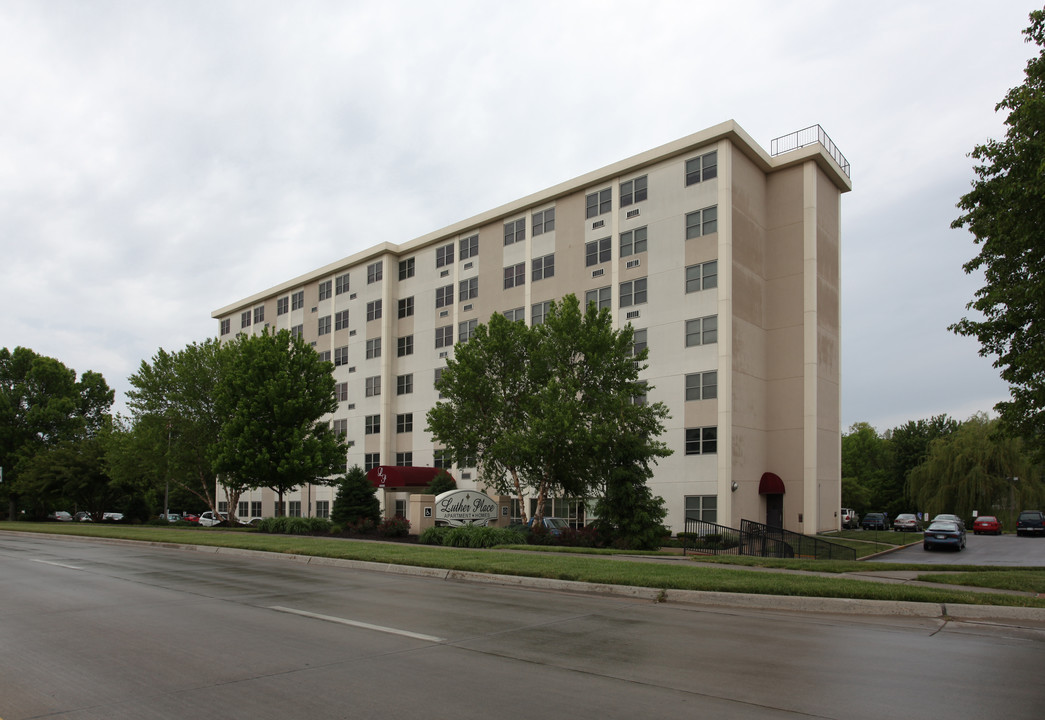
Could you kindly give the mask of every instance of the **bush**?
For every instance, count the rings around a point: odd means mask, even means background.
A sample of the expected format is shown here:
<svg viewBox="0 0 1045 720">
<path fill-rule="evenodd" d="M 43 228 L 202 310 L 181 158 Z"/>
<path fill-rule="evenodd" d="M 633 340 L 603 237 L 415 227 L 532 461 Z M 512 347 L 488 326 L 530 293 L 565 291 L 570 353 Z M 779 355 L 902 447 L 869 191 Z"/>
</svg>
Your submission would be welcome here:
<svg viewBox="0 0 1045 720">
<path fill-rule="evenodd" d="M 447 534 L 454 529 L 448 526 L 434 526 L 428 528 L 421 532 L 418 541 L 420 544 L 431 545 L 445 545 L 444 541 Z"/>
<path fill-rule="evenodd" d="M 321 518 L 308 518 L 281 516 L 262 519 L 257 525 L 258 532 L 273 534 L 314 535 L 330 534 L 332 523 L 328 520 Z"/>
<path fill-rule="evenodd" d="M 363 470 L 357 465 L 347 472 L 341 481 L 331 511 L 331 521 L 342 526 L 362 525 L 366 520 L 371 523 L 368 533 L 381 521 L 380 512 L 380 504 L 375 493 L 375 489 L 367 479 Z"/>
<path fill-rule="evenodd" d="M 409 520 L 400 516 L 384 519 L 377 528 L 377 534 L 384 537 L 404 537 L 409 534 L 410 526 Z"/>
<path fill-rule="evenodd" d="M 513 544 L 522 544 L 526 542 L 525 535 L 515 530 L 473 525 L 464 525 L 452 528 L 445 534 L 442 544 L 446 546 L 470 548 L 488 548 L 496 545 Z"/>
<path fill-rule="evenodd" d="M 426 488 L 426 493 L 436 495 L 449 491 L 458 489 L 456 482 L 453 478 L 445 469 L 440 469 L 430 482 Z"/>
</svg>

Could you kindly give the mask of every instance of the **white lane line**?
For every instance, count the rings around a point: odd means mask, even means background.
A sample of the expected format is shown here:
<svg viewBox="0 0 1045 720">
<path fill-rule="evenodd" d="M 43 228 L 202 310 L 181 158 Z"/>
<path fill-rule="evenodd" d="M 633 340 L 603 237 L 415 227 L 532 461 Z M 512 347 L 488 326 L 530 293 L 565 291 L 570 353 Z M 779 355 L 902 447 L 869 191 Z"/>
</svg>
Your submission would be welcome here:
<svg viewBox="0 0 1045 720">
<path fill-rule="evenodd" d="M 38 559 L 34 559 L 31 561 L 35 562 L 69 569 L 80 570 L 84 569 L 81 567 L 66 564 Z"/>
<path fill-rule="evenodd" d="M 279 606 L 270 606 L 269 609 L 276 611 L 350 626 L 403 636 L 435 643 L 443 643 L 445 639 L 429 635 L 357 621 Z"/>
</svg>

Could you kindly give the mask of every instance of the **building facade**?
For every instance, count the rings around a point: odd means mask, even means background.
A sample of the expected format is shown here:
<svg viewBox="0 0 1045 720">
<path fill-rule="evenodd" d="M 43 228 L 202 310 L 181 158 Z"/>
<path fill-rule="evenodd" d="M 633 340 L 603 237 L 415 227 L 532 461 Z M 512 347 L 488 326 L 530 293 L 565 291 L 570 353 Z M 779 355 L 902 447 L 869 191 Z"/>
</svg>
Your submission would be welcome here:
<svg viewBox="0 0 1045 720">
<path fill-rule="evenodd" d="M 214 311 L 222 338 L 283 328 L 303 337 L 333 363 L 340 407 L 329 420 L 350 442 L 347 465 L 441 466 L 440 451 L 426 431 L 425 413 L 439 399 L 433 384 L 452 350 L 495 312 L 529 323 L 541 322 L 550 302 L 568 294 L 610 309 L 618 327 L 631 323 L 637 342 L 649 347 L 648 399 L 665 403 L 670 413 L 663 439 L 674 453 L 657 464 L 650 488 L 667 502 L 666 524 L 678 531 L 687 516 L 737 527 L 743 517 L 807 534 L 840 526 L 840 283 L 841 195 L 852 189 L 848 163 L 818 126 L 779 139 L 770 155 L 731 120 L 401 244 L 383 243 Z M 332 490 L 317 484 L 288 497 L 290 514 L 324 515 L 332 504 Z M 274 495 L 258 490 L 242 499 L 239 515 L 273 515 Z M 461 488 L 474 485 L 474 467 L 450 468 Z M 563 502 L 547 513 L 580 516 L 579 504 Z M 402 492 L 385 497 L 389 515 L 407 504 Z"/>
</svg>

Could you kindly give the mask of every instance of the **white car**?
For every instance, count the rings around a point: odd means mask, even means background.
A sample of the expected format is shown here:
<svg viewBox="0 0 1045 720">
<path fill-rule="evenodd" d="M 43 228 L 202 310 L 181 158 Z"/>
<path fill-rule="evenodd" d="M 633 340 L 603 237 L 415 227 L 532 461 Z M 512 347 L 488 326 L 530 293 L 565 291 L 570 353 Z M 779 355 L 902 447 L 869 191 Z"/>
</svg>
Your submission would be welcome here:
<svg viewBox="0 0 1045 720">
<path fill-rule="evenodd" d="M 215 526 L 227 521 L 226 517 L 220 514 L 216 516 L 213 511 L 208 510 L 200 514 L 198 522 L 200 526 L 209 527 Z"/>
</svg>

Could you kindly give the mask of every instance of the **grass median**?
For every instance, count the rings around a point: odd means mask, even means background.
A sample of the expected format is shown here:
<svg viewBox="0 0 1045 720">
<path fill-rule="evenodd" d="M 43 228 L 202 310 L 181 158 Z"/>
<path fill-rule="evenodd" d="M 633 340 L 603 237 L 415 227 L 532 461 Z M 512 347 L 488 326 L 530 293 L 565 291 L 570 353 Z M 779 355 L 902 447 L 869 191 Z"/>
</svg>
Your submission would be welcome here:
<svg viewBox="0 0 1045 720">
<path fill-rule="evenodd" d="M 0 530 L 129 540 L 154 543 L 229 547 L 261 551 L 516 576 L 538 577 L 596 583 L 671 589 L 696 590 L 775 595 L 1033 607 L 1045 608 L 1045 598 L 964 591 L 958 589 L 917 587 L 814 574 L 765 572 L 698 562 L 676 563 L 632 562 L 615 555 L 608 556 L 573 553 L 519 552 L 505 549 L 475 550 L 329 538 L 261 534 L 254 531 L 87 524 L 0 522 Z M 805 564 L 785 569 L 825 571 L 816 561 L 798 561 Z M 872 569 L 867 563 L 847 563 L 865 569 Z"/>
</svg>

